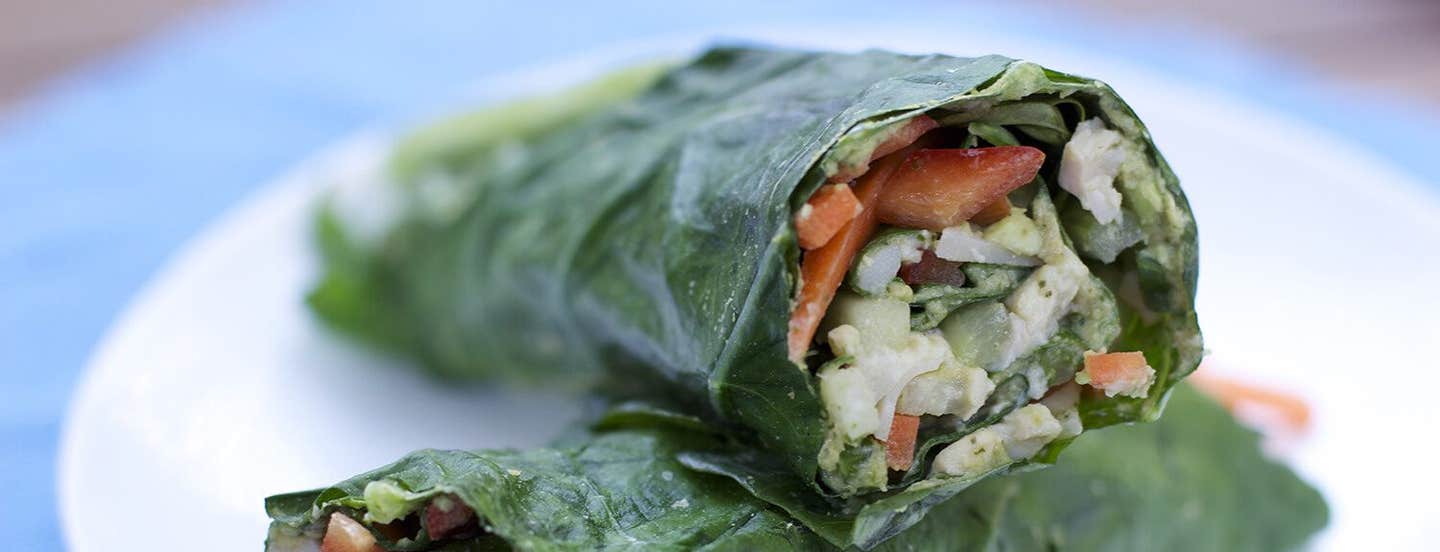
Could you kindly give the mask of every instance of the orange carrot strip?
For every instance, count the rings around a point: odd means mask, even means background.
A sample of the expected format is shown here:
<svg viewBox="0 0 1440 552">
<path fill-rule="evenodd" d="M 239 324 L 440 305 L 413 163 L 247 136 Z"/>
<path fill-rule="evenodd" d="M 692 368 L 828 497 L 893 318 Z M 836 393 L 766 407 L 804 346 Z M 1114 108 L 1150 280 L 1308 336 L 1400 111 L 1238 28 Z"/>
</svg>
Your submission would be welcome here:
<svg viewBox="0 0 1440 552">
<path fill-rule="evenodd" d="M 939 231 L 969 220 L 1013 190 L 1032 181 L 1044 162 L 1045 154 L 1036 148 L 1025 146 L 1002 146 L 996 147 L 961 149 L 924 149 L 911 156 L 895 174 L 877 207 L 879 220 L 884 223 L 909 228 L 920 228 Z"/>
<path fill-rule="evenodd" d="M 1114 382 L 1144 377 L 1142 372 L 1148 364 L 1142 352 L 1114 352 L 1102 354 L 1086 354 L 1084 358 L 1085 371 L 1089 374 L 1090 385 L 1097 387 L 1103 387 Z"/>
<path fill-rule="evenodd" d="M 1288 429 L 1300 432 L 1309 428 L 1311 417 L 1310 410 L 1306 402 L 1297 396 L 1280 391 L 1238 382 L 1230 379 L 1211 375 L 1205 372 L 1198 372 L 1187 379 L 1198 389 L 1210 396 L 1232 413 L 1247 407 L 1257 407 L 1276 414 Z"/>
<path fill-rule="evenodd" d="M 824 185 L 814 194 L 794 217 L 794 222 L 800 247 L 804 250 L 812 250 L 822 246 L 861 211 L 860 205 L 849 185 L 845 184 Z"/>
<path fill-rule="evenodd" d="M 801 263 L 801 286 L 789 324 L 788 343 L 790 358 L 797 363 L 801 363 L 825 313 L 855 256 L 877 228 L 875 205 L 882 189 L 903 160 L 920 147 L 918 143 L 881 159 L 858 181 L 853 191 L 863 210 L 823 246 L 804 253 Z"/>
<path fill-rule="evenodd" d="M 912 466 L 918 429 L 919 417 L 897 413 L 893 417 L 890 431 L 886 443 L 886 462 L 889 469 L 901 471 L 907 470 Z"/>
</svg>

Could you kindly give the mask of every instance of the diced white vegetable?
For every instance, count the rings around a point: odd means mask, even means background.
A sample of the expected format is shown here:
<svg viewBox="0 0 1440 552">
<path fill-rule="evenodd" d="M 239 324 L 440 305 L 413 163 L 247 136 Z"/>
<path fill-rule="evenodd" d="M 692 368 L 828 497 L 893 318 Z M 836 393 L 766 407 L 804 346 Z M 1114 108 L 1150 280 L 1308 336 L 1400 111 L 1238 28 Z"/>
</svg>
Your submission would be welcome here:
<svg viewBox="0 0 1440 552">
<path fill-rule="evenodd" d="M 1019 255 L 1000 245 L 982 238 L 968 223 L 944 229 L 934 251 L 936 257 L 957 262 L 972 262 L 1024 266 L 1038 266 L 1041 260 L 1032 256 Z"/>
<path fill-rule="evenodd" d="M 821 398 L 825 405 L 830 422 L 837 431 L 852 440 L 877 432 L 879 419 L 874 406 L 881 401 L 878 395 L 872 387 L 865 372 L 852 368 L 825 368 L 818 374 Z"/>
<path fill-rule="evenodd" d="M 887 286 L 896 276 L 902 263 L 902 252 L 899 246 L 887 246 L 861 257 L 854 267 L 855 284 L 857 288 L 868 293 L 874 294 L 883 293 Z"/>
<path fill-rule="evenodd" d="M 1064 242 L 1054 204 L 1043 194 L 1032 203 L 1032 212 L 1042 237 L 1041 257 L 1046 264 L 1032 272 L 1014 293 L 1004 301 L 1011 315 L 1011 335 L 1010 350 L 1004 356 L 1007 364 L 1046 342 L 1057 331 L 1059 320 L 1069 311 L 1080 288 L 1089 282 L 1089 270 L 1074 252 Z M 1038 398 L 1044 391 L 1043 386 L 1036 388 L 1032 386 L 1032 398 Z"/>
<path fill-rule="evenodd" d="M 933 415 L 937 416 L 950 414 L 965 418 L 972 416 L 978 410 L 993 391 L 995 386 L 984 369 L 963 365 L 952 358 L 945 361 L 938 370 L 917 376 L 904 388 L 896 408 L 897 412 L 912 415 Z"/>
<path fill-rule="evenodd" d="M 1072 255 L 1054 264 L 1048 264 L 1035 270 L 1004 303 L 1011 314 L 1012 330 L 1011 351 L 1006 355 L 1011 362 L 1046 342 L 1057 330 L 1060 319 L 1068 312 L 1080 287 L 1088 278 L 1088 270 L 1080 260 Z M 1040 389 L 1031 391 L 1045 392 L 1043 384 Z"/>
<path fill-rule="evenodd" d="M 873 343 L 851 326 L 843 325 L 830 331 L 828 338 L 837 355 L 853 355 L 854 361 L 844 368 L 830 367 L 819 373 L 822 400 L 835 428 L 851 439 L 859 439 L 871 434 L 882 441 L 887 438 L 897 402 L 906 385 L 918 375 L 935 370 L 951 355 L 948 344 L 936 334 L 911 333 L 897 343 Z"/>
<path fill-rule="evenodd" d="M 1007 415 L 993 427 L 1001 434 L 1007 452 L 1011 460 L 1021 460 L 1032 456 L 1062 433 L 1063 429 L 1060 423 L 1046 406 L 1037 403 L 1028 405 L 1014 411 Z"/>
<path fill-rule="evenodd" d="M 924 250 L 930 246 L 931 234 L 927 231 L 922 231 L 915 235 L 905 234 L 885 236 L 877 239 L 884 241 L 867 248 L 859 258 L 854 269 L 854 280 L 855 286 L 866 293 L 877 294 L 885 292 L 888 285 L 897 275 L 902 263 L 920 262 Z"/>
<path fill-rule="evenodd" d="M 977 475 L 1012 462 L 1031 457 L 1063 433 L 1064 428 L 1047 407 L 1039 403 L 1028 405 L 1012 412 L 992 426 L 980 429 L 948 446 L 937 455 L 932 467 L 932 475 L 965 476 Z"/>
<path fill-rule="evenodd" d="M 1001 246 L 1019 255 L 1030 256 L 1038 256 L 1042 252 L 1043 238 L 1039 227 L 1031 218 L 1025 215 L 1023 209 L 1012 209 L 1011 214 L 985 228 L 983 235 L 984 239 Z"/>
<path fill-rule="evenodd" d="M 1004 465 L 1010 461 L 1010 457 L 1006 451 L 1001 433 L 993 427 L 984 427 L 949 445 L 938 454 L 932 464 L 931 475 L 958 476 L 976 476 Z"/>
<path fill-rule="evenodd" d="M 1120 216 L 1121 195 L 1115 188 L 1114 181 L 1126 156 L 1120 133 L 1105 128 L 1103 121 L 1096 117 L 1082 122 L 1078 125 L 1070 141 L 1065 145 L 1059 170 L 1059 185 L 1078 198 L 1082 206 L 1093 214 L 1100 223 L 1108 224 Z"/>
</svg>

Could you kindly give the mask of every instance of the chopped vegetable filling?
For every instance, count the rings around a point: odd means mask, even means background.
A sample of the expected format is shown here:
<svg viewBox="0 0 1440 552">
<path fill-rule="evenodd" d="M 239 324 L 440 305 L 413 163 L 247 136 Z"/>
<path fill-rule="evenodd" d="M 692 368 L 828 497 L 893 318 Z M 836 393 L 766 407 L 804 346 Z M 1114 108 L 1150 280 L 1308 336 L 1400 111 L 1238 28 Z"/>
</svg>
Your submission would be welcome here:
<svg viewBox="0 0 1440 552">
<path fill-rule="evenodd" d="M 936 256 L 950 261 L 1023 266 L 1037 266 L 1041 264 L 1041 260 L 1033 256 L 1019 254 L 997 243 L 988 240 L 977 232 L 968 222 L 944 229 L 935 249 Z"/>
<path fill-rule="evenodd" d="M 840 229 L 838 233 L 823 246 L 805 253 L 801 262 L 801 281 L 799 295 L 789 326 L 789 350 L 792 361 L 802 362 L 823 316 L 857 253 L 874 232 L 877 225 L 876 212 L 873 206 L 890 177 L 911 150 L 907 148 L 881 160 L 859 180 L 854 193 L 863 210 Z"/>
<path fill-rule="evenodd" d="M 963 428 L 1005 383 L 1018 375 L 1018 404 L 945 447 L 933 460 L 931 477 L 975 476 L 1032 457 L 1056 439 L 1075 437 L 1084 429 L 1077 404 L 1082 399 L 1073 380 L 1102 389 L 1106 396 L 1145 397 L 1155 375 L 1139 353 L 1083 354 L 1065 341 L 1053 342 L 1064 324 L 1079 324 L 1065 340 L 1081 336 L 1100 347 L 1111 333 L 1087 319 L 1095 309 L 1115 308 L 1062 231 L 1060 214 L 1040 173 L 1045 161 L 1044 150 L 1019 143 L 1016 135 L 1000 127 L 968 124 L 965 131 L 990 133 L 960 143 L 1006 143 L 991 147 L 948 148 L 955 135 L 929 132 L 938 126 L 930 117 L 892 125 L 868 157 L 872 163 L 840 170 L 806 202 L 793 219 L 801 248 L 800 287 L 791 320 L 789 352 L 798 364 L 811 352 L 828 361 L 815 373 L 830 429 L 820 460 L 824 481 L 846 492 L 883 489 L 886 484 L 873 443 L 882 443 L 884 464 L 891 470 L 908 470 L 913 465 L 916 440 Z M 1125 158 L 1121 137 L 1095 118 L 1054 137 L 1068 138 L 1058 172 L 1059 186 L 1103 225 L 1119 218 L 1121 198 L 1113 183 Z M 1003 393 L 1015 395 L 1013 381 Z M 939 423 L 920 423 L 928 415 Z"/>
<path fill-rule="evenodd" d="M 918 261 L 902 265 L 899 271 L 899 276 L 907 285 L 934 284 L 939 284 L 959 287 L 965 285 L 966 279 L 961 263 L 941 259 L 931 250 L 924 250 Z"/>
</svg>

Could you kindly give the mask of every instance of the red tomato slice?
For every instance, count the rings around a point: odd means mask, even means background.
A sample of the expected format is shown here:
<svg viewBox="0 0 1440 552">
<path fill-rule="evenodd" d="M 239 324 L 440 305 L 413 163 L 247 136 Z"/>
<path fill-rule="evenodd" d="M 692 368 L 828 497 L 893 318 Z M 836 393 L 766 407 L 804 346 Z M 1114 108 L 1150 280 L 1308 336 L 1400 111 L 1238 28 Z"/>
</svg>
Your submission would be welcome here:
<svg viewBox="0 0 1440 552">
<path fill-rule="evenodd" d="M 996 147 L 961 149 L 921 149 L 905 161 L 887 185 L 885 193 L 876 206 L 879 220 L 886 224 L 910 228 L 923 228 L 937 231 L 969 220 L 1013 190 L 1033 180 L 1045 159 L 1044 153 L 1036 148 L 1025 146 L 1002 146 Z"/>
</svg>

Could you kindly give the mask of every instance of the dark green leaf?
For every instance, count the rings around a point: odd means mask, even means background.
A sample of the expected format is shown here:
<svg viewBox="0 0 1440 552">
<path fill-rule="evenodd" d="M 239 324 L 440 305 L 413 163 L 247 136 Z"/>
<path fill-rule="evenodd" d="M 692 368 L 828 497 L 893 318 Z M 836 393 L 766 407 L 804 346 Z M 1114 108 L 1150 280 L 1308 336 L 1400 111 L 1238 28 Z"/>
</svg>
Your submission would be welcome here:
<svg viewBox="0 0 1440 552">
<path fill-rule="evenodd" d="M 1059 109 L 1049 101 L 1020 101 L 1000 104 L 987 108 L 969 110 L 945 117 L 941 123 L 954 125 L 970 123 L 972 132 L 993 145 L 1017 145 L 1018 141 L 1003 127 L 1011 126 L 1035 140 L 1050 146 L 1061 145 L 1068 141 L 1071 131 Z M 989 136 L 1008 136 L 1008 140 L 991 140 Z M 981 132 L 976 132 L 973 123 L 982 123 Z M 1004 135 L 997 135 L 992 129 L 998 129 Z"/>
<path fill-rule="evenodd" d="M 981 122 L 972 122 L 967 125 L 967 129 L 971 135 L 983 140 L 990 145 L 997 146 L 1011 146 L 1020 145 L 1019 141 L 1016 137 L 1003 127 Z M 979 143 L 970 143 L 966 147 L 978 147 Z"/>
<path fill-rule="evenodd" d="M 913 302 L 921 309 L 911 315 L 911 329 L 916 332 L 935 328 L 951 313 L 964 306 L 987 301 L 1002 299 L 1014 291 L 1032 270 L 1031 268 L 977 263 L 966 263 L 962 269 L 966 276 L 966 286 L 959 287 L 942 284 L 925 284 L 916 287 Z"/>
<path fill-rule="evenodd" d="M 1082 256 L 1103 263 L 1113 263 L 1121 252 L 1141 242 L 1145 236 L 1143 231 L 1135 220 L 1135 214 L 1124 215 L 1108 224 L 1100 224 L 1089 211 L 1080 206 L 1078 201 L 1069 201 L 1061 210 L 1061 220 L 1076 249 Z"/>
<path fill-rule="evenodd" d="M 412 494 L 410 509 L 422 508 L 430 496 L 451 492 L 477 512 L 489 534 L 479 539 L 499 537 L 520 549 L 691 549 L 708 546 L 734 550 L 757 549 L 817 548 L 821 544 L 813 534 L 724 478 L 688 471 L 674 459 L 680 450 L 719 446 L 711 434 L 670 426 L 607 432 L 568 447 L 522 451 L 419 451 L 396 463 L 343 482 L 322 491 L 281 495 L 266 500 L 267 510 L 279 528 L 295 535 L 337 508 L 367 510 L 366 486 L 385 481 Z M 422 547 L 439 550 L 440 543 Z"/>
<path fill-rule="evenodd" d="M 491 532 L 467 542 L 431 543 L 428 550 L 494 549 L 504 541 L 529 549 L 623 548 L 627 549 L 826 550 L 836 543 L 890 550 L 1092 550 L 1261 551 L 1294 549 L 1326 523 L 1326 508 L 1319 494 L 1286 469 L 1261 455 L 1256 434 L 1239 427 L 1221 408 L 1191 390 L 1182 388 L 1173 396 L 1169 415 L 1158 422 L 1086 434 L 1065 452 L 1064 461 L 1051 468 L 977 483 L 954 482 L 915 486 L 861 508 L 818 496 L 778 463 L 756 477 L 731 472 L 765 465 L 773 460 L 748 449 L 729 455 L 722 441 L 665 421 L 653 426 L 640 417 L 567 448 L 530 451 L 426 451 L 324 490 L 275 496 L 265 502 L 278 534 L 320 536 L 315 523 L 337 507 L 362 517 L 365 485 L 378 480 L 394 481 L 413 493 L 452 492 L 483 515 Z M 728 474 L 751 492 L 722 477 L 687 470 L 673 459 L 675 454 L 700 471 Z M 817 532 L 812 533 L 765 501 L 779 504 Z M 943 500 L 968 485 L 955 499 Z"/>
<path fill-rule="evenodd" d="M 1001 524 L 1015 529 L 1002 532 L 994 548 L 1012 550 L 1064 549 L 1071 550 L 1158 550 L 1263 551 L 1296 549 L 1327 522 L 1327 509 L 1321 496 L 1286 468 L 1263 457 L 1254 433 L 1238 427 L 1225 411 L 1190 389 L 1175 392 L 1165 417 L 1156 423 L 1106 430 L 1081 437 L 1052 469 L 1021 475 L 1012 482 L 1019 486 Z"/>
</svg>

